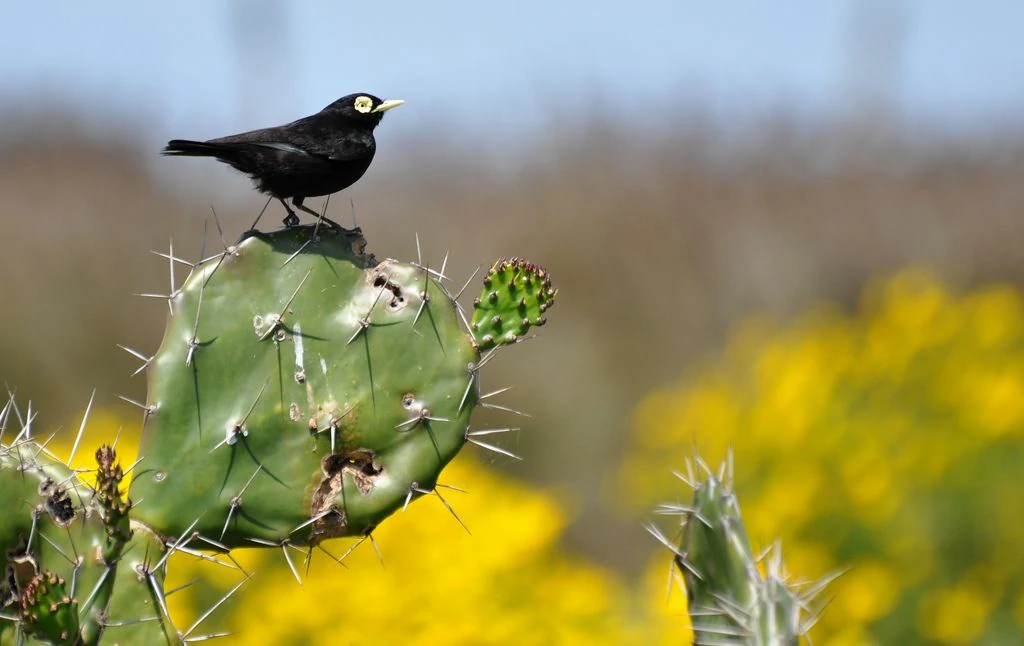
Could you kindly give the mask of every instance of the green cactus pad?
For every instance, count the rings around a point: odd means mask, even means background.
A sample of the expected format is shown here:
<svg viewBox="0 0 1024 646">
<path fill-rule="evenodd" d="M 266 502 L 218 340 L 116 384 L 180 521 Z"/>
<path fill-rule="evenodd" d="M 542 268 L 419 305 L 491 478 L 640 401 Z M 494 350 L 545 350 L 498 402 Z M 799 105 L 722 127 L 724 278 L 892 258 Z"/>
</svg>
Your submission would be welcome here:
<svg viewBox="0 0 1024 646">
<path fill-rule="evenodd" d="M 82 644 L 78 634 L 77 600 L 70 597 L 64 578 L 51 572 L 38 573 L 28 582 L 20 594 L 20 615 L 21 624 L 27 633 L 49 643 L 62 644 Z"/>
<path fill-rule="evenodd" d="M 477 394 L 474 364 L 480 357 L 469 336 L 462 332 L 454 303 L 424 269 L 390 260 L 379 262 L 363 252 L 366 243 L 358 233 L 325 228 L 314 239 L 314 226 L 250 234 L 219 257 L 198 265 L 172 299 L 172 313 L 162 345 L 150 364 L 147 410 L 132 498 L 145 501 L 131 515 L 165 536 L 176 536 L 185 526 L 228 547 L 273 543 L 314 543 L 329 537 L 365 534 L 410 499 L 432 489 L 441 470 L 463 446 Z"/>
<path fill-rule="evenodd" d="M 548 272 L 542 267 L 518 258 L 500 259 L 489 269 L 484 281 L 484 288 L 479 298 L 475 300 L 471 328 L 479 348 L 485 350 L 498 345 L 515 343 L 523 337 L 531 327 L 544 325 L 546 321 L 545 312 L 554 302 L 557 291 L 552 285 Z"/>
<path fill-rule="evenodd" d="M 683 534 L 678 546 L 652 525 L 649 530 L 674 553 L 674 562 L 684 578 L 695 643 L 724 643 L 755 646 L 798 645 L 813 620 L 808 615 L 816 597 L 827 584 L 828 579 L 808 587 L 799 594 L 785 582 L 780 549 L 777 545 L 759 560 L 753 554 L 740 514 L 739 505 L 725 466 L 715 475 L 698 457 L 698 475 L 690 468 L 688 477 L 681 477 L 694 488 L 692 505 L 665 504 L 660 509 L 660 513 L 683 516 Z"/>
</svg>

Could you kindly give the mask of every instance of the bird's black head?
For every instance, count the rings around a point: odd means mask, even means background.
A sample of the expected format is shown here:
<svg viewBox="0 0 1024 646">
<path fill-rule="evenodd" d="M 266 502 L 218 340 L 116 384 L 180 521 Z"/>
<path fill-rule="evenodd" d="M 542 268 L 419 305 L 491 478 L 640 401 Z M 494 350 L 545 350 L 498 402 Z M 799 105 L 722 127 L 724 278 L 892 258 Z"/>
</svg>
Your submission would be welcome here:
<svg viewBox="0 0 1024 646">
<path fill-rule="evenodd" d="M 383 100 L 371 94 L 357 93 L 340 98 L 324 108 L 323 112 L 329 112 L 338 114 L 357 123 L 363 123 L 372 127 L 378 124 L 386 111 L 403 104 L 403 100 Z"/>
</svg>

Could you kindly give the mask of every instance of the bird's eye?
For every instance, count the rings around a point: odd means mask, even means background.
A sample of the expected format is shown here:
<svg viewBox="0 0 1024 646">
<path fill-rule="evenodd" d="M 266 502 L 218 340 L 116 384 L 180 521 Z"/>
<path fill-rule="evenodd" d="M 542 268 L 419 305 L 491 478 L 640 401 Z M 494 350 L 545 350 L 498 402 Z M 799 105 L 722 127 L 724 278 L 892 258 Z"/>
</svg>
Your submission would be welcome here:
<svg viewBox="0 0 1024 646">
<path fill-rule="evenodd" d="M 354 108 L 358 111 L 362 113 L 367 113 L 371 111 L 373 107 L 373 100 L 366 96 L 360 96 L 355 99 L 354 104 Z"/>
</svg>

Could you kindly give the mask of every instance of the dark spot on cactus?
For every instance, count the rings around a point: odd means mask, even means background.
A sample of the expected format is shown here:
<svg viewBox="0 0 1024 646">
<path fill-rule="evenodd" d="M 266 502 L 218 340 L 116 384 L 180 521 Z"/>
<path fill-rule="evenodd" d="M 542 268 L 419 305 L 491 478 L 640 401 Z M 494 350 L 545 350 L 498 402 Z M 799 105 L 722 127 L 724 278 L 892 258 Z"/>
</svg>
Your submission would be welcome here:
<svg viewBox="0 0 1024 646">
<path fill-rule="evenodd" d="M 401 287 L 389 279 L 388 275 L 380 271 L 374 275 L 372 285 L 376 288 L 385 289 L 391 292 L 392 296 L 387 305 L 388 309 L 392 311 L 397 311 L 403 308 L 406 304 L 406 300 Z"/>
<path fill-rule="evenodd" d="M 415 402 L 415 398 L 412 393 L 408 393 L 403 396 L 402 401 L 402 406 L 407 410 L 412 408 Z"/>
<path fill-rule="evenodd" d="M 284 342 L 287 338 L 287 334 L 284 329 L 279 329 L 274 336 L 276 342 Z"/>
<path fill-rule="evenodd" d="M 39 484 L 39 494 L 45 496 L 44 507 L 46 511 L 58 527 L 66 527 L 74 520 L 75 510 L 70 497 L 61 485 L 48 478 Z"/>
<path fill-rule="evenodd" d="M 300 384 L 304 383 L 306 378 L 304 370 L 296 370 L 294 377 L 296 383 Z"/>
</svg>

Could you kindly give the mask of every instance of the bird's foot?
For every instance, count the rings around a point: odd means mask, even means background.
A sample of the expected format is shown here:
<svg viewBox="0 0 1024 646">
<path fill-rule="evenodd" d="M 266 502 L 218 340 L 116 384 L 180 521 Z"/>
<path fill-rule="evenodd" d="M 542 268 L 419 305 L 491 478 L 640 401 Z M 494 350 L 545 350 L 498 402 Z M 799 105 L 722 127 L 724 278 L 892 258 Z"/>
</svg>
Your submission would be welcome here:
<svg viewBox="0 0 1024 646">
<path fill-rule="evenodd" d="M 289 213 L 283 220 L 284 226 L 290 228 L 299 225 L 300 221 L 298 216 L 294 213 Z"/>
</svg>

